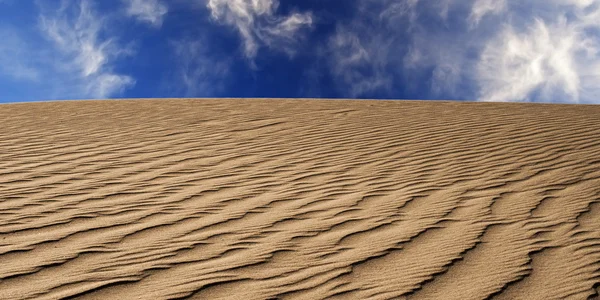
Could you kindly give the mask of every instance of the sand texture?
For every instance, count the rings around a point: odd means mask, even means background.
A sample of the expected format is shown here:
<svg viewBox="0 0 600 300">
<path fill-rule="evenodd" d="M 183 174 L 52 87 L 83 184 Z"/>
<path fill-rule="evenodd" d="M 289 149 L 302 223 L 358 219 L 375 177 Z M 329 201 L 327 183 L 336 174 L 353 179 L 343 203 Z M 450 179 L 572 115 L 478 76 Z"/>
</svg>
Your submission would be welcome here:
<svg viewBox="0 0 600 300">
<path fill-rule="evenodd" d="M 400 101 L 253 100 L 245 99 L 193 100 L 75 101 L 0 105 L 0 299 L 56 299 L 70 297 L 89 299 L 507 299 L 596 299 L 600 281 L 600 106 Z"/>
</svg>

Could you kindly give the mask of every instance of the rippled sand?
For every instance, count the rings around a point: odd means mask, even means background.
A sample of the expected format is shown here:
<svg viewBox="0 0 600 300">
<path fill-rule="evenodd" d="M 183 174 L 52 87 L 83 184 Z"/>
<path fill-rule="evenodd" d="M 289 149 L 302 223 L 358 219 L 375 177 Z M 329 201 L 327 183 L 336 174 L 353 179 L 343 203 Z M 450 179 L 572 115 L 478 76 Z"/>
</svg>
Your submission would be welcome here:
<svg viewBox="0 0 600 300">
<path fill-rule="evenodd" d="M 187 297 L 194 299 L 576 299 L 597 298 L 600 280 L 600 106 L 392 101 L 242 100 L 177 100 L 83 101 L 0 105 L 0 299 L 52 299 L 75 296 L 85 299 L 155 299 Z"/>
</svg>

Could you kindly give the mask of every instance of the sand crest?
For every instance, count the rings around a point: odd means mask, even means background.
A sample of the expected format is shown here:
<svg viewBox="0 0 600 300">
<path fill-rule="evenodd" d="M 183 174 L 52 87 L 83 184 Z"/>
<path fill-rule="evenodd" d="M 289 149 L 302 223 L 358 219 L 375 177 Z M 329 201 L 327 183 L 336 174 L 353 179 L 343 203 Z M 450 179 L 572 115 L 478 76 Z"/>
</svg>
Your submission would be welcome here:
<svg viewBox="0 0 600 300">
<path fill-rule="evenodd" d="M 75 101 L 0 105 L 0 299 L 55 299 L 75 296 L 84 299 L 361 299 L 582 299 L 597 297 L 600 281 L 600 106 L 394 101 L 204 99 L 200 100 Z"/>
</svg>

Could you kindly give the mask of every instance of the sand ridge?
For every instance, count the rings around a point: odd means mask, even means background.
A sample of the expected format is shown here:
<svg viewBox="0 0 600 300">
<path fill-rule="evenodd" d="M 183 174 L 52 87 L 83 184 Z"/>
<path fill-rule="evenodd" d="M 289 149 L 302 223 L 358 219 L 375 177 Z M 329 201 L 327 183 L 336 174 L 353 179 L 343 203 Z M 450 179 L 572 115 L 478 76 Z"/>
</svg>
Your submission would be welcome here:
<svg viewBox="0 0 600 300">
<path fill-rule="evenodd" d="M 167 99 L 161 100 L 79 101 L 0 105 L 0 299 L 54 299 L 70 297 L 88 299 L 439 299 L 584 299 L 598 296 L 600 275 L 600 106 L 404 101 L 289 100 L 275 99 Z"/>
</svg>

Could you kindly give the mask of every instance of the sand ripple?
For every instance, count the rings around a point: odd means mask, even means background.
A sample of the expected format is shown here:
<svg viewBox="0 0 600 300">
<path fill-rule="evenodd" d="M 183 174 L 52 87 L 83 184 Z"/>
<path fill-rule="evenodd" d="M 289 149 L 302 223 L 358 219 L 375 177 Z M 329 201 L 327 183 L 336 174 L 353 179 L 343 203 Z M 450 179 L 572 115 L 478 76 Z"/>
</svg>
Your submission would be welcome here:
<svg viewBox="0 0 600 300">
<path fill-rule="evenodd" d="M 424 102 L 277 100 L 140 100 L 136 101 L 87 101 L 0 105 L 0 299 L 50 299 L 77 297 L 84 299 L 354 299 L 582 299 L 597 297 L 600 283 L 600 106 Z"/>
</svg>

